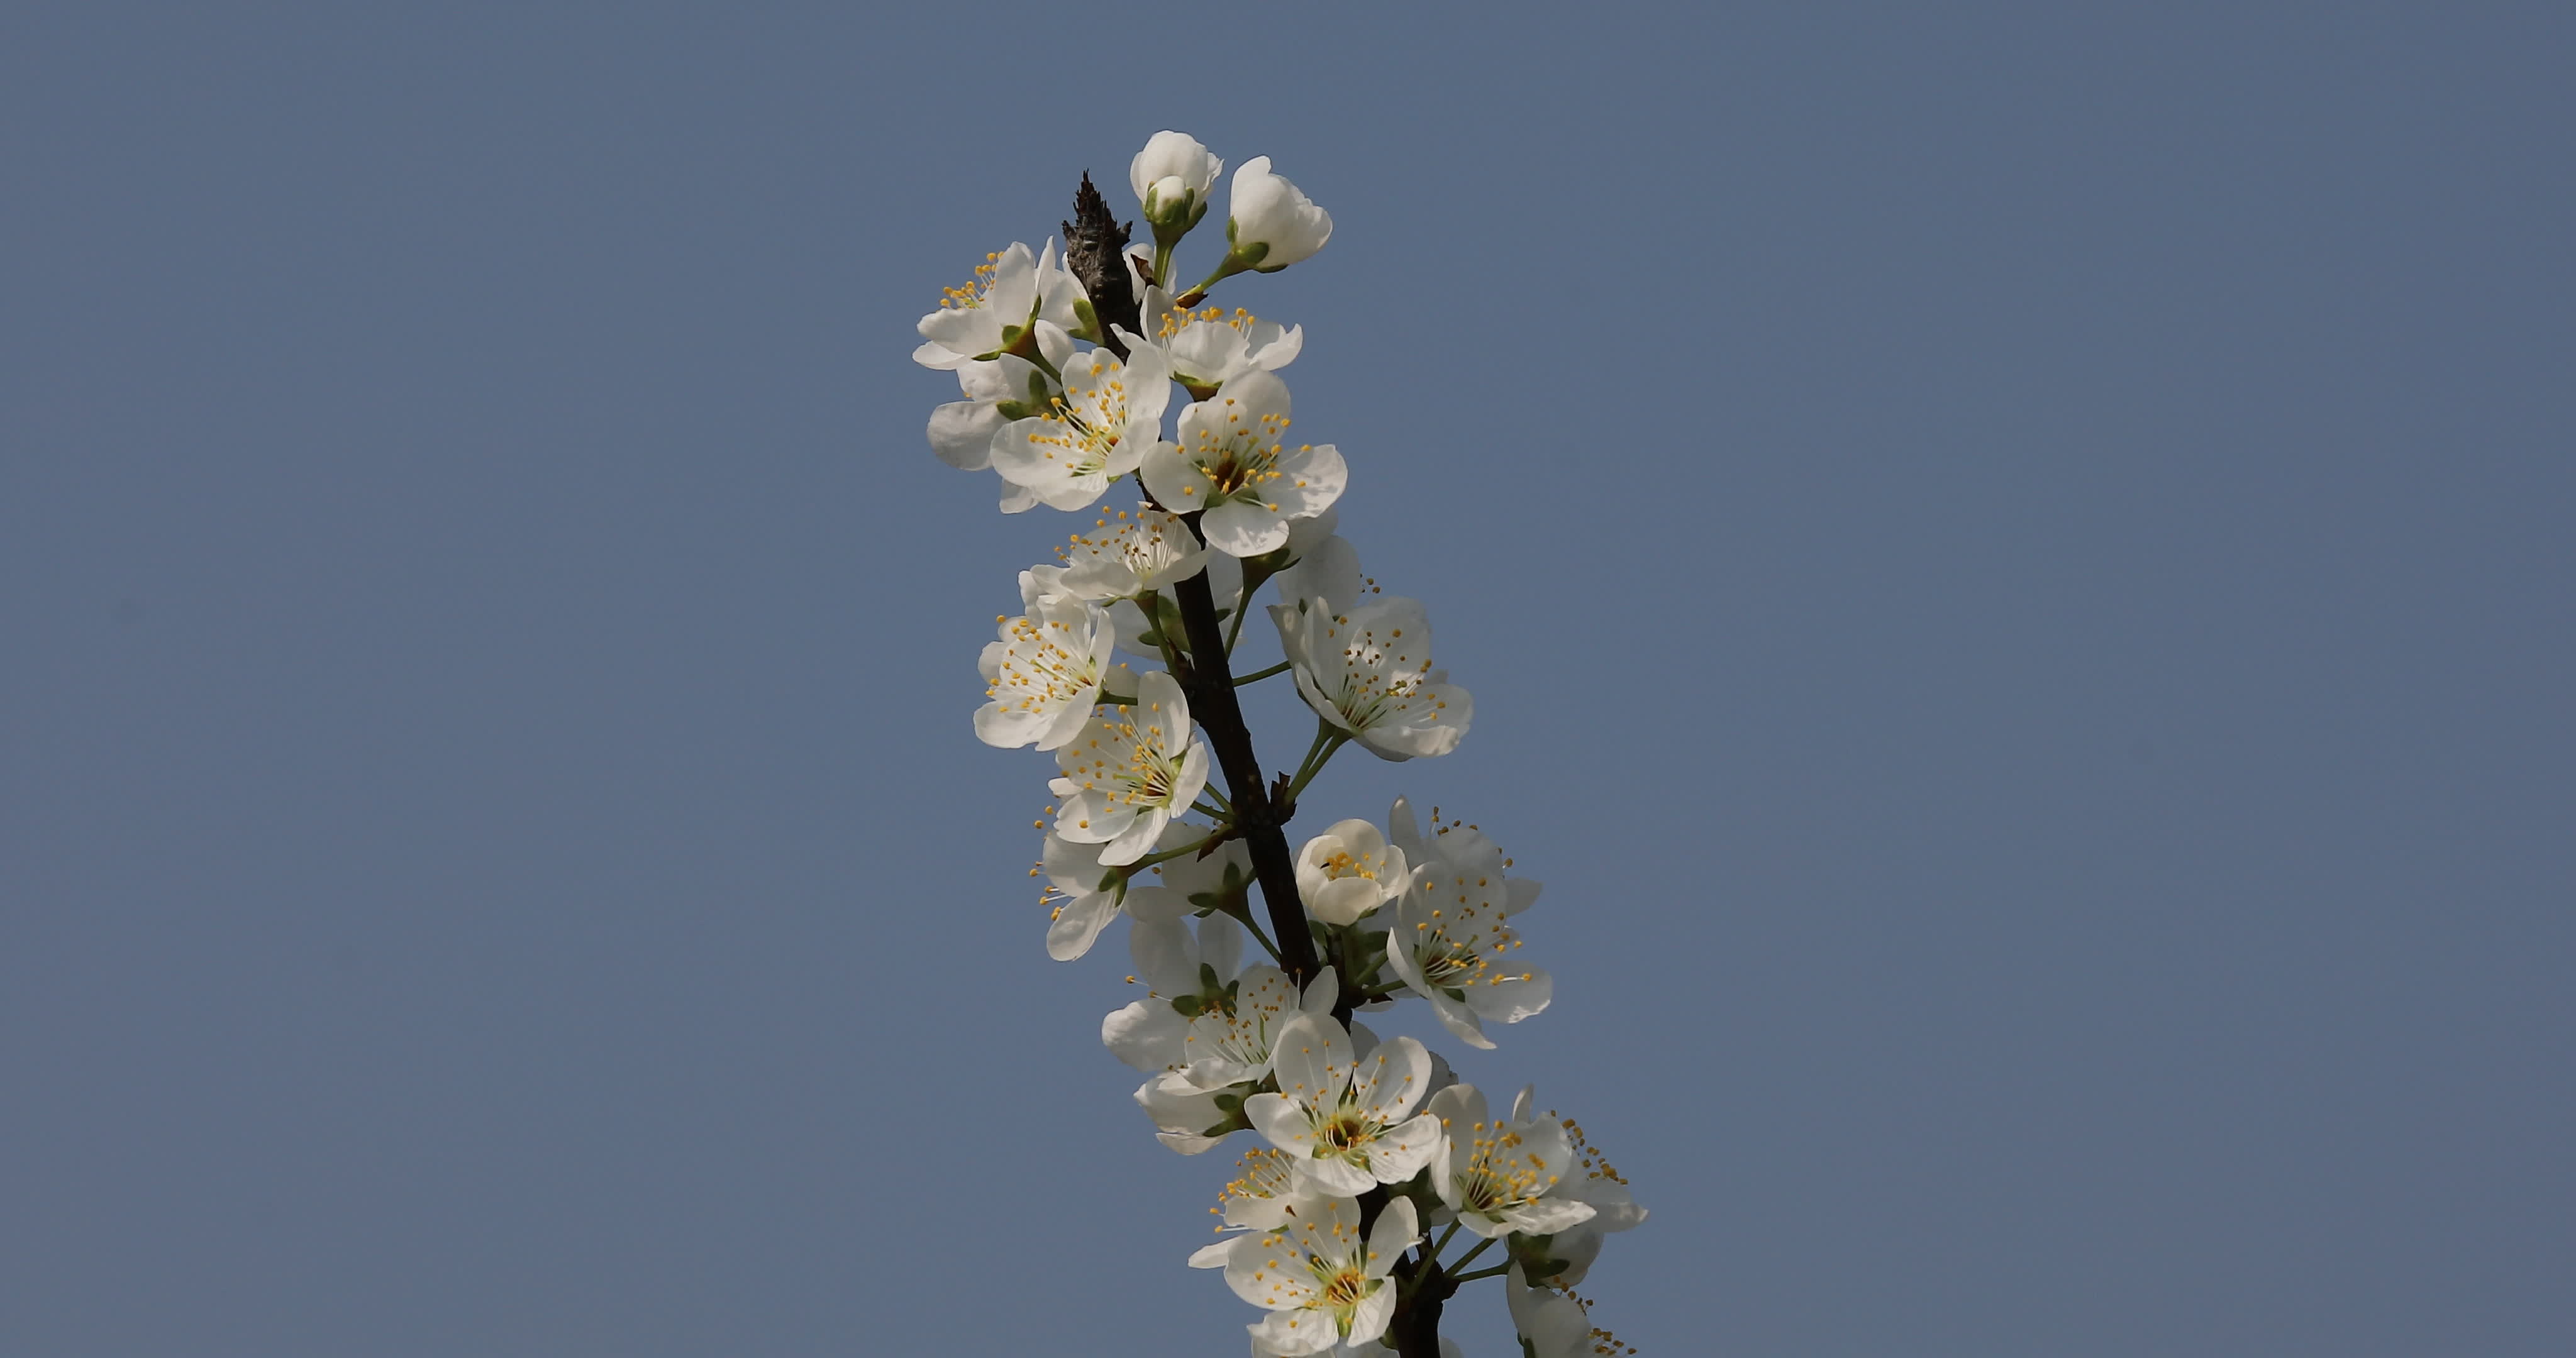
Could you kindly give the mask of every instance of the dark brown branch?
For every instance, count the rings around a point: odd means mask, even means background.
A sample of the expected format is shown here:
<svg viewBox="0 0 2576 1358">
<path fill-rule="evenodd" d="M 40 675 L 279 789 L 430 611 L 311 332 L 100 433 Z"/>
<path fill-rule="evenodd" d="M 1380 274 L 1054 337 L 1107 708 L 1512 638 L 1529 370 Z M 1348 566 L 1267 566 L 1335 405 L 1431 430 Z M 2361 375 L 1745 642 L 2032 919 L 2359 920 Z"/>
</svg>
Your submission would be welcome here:
<svg viewBox="0 0 2576 1358">
<path fill-rule="evenodd" d="M 1439 1324 L 1445 1300 L 1456 1291 L 1456 1284 L 1443 1273 L 1436 1261 L 1406 1260 L 1398 1264 L 1394 1276 L 1412 1281 L 1415 1290 L 1400 1302 L 1390 1322 L 1386 1340 L 1401 1358 L 1440 1358 Z"/>
<path fill-rule="evenodd" d="M 1193 718 L 1205 733 L 1226 780 L 1235 828 L 1249 850 L 1285 968 L 1302 987 L 1320 971 L 1295 878 L 1294 865 L 1238 702 L 1220 624 L 1207 575 L 1203 572 L 1173 587 L 1188 642 L 1189 674 L 1182 678 Z M 1195 534 L 1197 515 L 1184 518 Z"/>
</svg>

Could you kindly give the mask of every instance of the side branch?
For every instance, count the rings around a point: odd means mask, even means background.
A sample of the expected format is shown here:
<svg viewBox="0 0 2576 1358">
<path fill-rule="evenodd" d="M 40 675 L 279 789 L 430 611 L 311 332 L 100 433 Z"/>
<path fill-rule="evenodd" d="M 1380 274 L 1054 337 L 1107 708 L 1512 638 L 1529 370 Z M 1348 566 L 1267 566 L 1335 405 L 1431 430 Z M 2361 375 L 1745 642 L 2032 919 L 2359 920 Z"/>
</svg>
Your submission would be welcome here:
<svg viewBox="0 0 2576 1358">
<path fill-rule="evenodd" d="M 1237 697 L 1222 630 L 1205 572 L 1178 583 L 1173 589 L 1188 641 L 1190 673 L 1183 679 L 1193 715 L 1205 734 L 1226 778 L 1235 827 L 1250 853 L 1285 969 L 1302 987 L 1320 971 L 1295 878 L 1294 863 L 1280 824 L 1279 809 L 1272 804 Z M 1196 514 L 1185 519 L 1196 533 Z"/>
</svg>

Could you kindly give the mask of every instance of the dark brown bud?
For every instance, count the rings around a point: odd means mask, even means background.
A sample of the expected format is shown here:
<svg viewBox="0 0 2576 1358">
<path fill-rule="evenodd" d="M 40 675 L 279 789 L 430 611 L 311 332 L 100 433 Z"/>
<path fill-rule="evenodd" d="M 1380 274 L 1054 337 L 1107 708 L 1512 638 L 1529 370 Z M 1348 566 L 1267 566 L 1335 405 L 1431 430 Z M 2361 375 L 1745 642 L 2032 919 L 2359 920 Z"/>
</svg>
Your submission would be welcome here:
<svg viewBox="0 0 2576 1358">
<path fill-rule="evenodd" d="M 1111 330 L 1112 325 L 1135 331 L 1139 324 L 1139 304 L 1123 257 L 1133 223 L 1116 223 L 1105 201 L 1084 172 L 1075 200 L 1076 219 L 1061 223 L 1065 234 L 1067 267 L 1082 284 L 1090 300 L 1103 344 L 1124 359 L 1127 351 Z"/>
</svg>

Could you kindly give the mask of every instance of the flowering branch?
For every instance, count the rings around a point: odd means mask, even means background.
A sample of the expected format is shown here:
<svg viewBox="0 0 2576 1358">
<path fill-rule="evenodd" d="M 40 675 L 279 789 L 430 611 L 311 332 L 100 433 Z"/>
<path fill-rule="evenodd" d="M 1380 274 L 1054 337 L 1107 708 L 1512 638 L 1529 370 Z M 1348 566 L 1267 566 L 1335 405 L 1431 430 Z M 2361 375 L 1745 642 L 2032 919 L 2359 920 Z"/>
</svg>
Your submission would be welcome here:
<svg viewBox="0 0 2576 1358">
<path fill-rule="evenodd" d="M 1499 1278 L 1526 1358 L 1620 1352 L 1575 1292 L 1605 1240 L 1647 1215 L 1572 1120 L 1537 1112 L 1526 1086 L 1503 1115 L 1413 1035 L 1380 1037 L 1356 1017 L 1417 998 L 1446 1034 L 1472 1047 L 1549 1007 L 1551 978 L 1520 962 L 1515 918 L 1540 894 L 1475 826 L 1434 813 L 1427 834 L 1402 796 L 1382 822 L 1344 818 L 1293 847 L 1285 831 L 1311 781 L 1346 744 L 1393 763 L 1450 753 L 1471 727 L 1473 698 L 1432 664 L 1428 614 L 1414 599 L 1382 597 L 1334 526 L 1348 471 L 1335 446 L 1292 443 L 1284 369 L 1302 349 L 1302 330 L 1199 304 L 1221 282 L 1303 262 L 1330 239 L 1332 219 L 1260 157 L 1233 174 L 1223 255 L 1196 289 L 1171 296 L 1175 252 L 1205 215 L 1223 163 L 1186 134 L 1162 131 L 1131 161 L 1129 178 L 1154 244 L 1136 247 L 1086 173 L 1062 248 L 998 250 L 920 324 L 916 362 L 956 374 L 963 399 L 936 408 L 927 432 L 949 465 L 998 475 L 1002 511 L 1087 510 L 1131 476 L 1145 495 L 1019 575 L 1020 604 L 978 658 L 988 697 L 973 725 L 984 743 L 1053 753 L 1058 770 L 1039 864 L 1050 957 L 1080 959 L 1121 915 L 1144 996 L 1103 1019 L 1103 1044 L 1147 1077 L 1134 1096 L 1164 1144 L 1187 1156 L 1249 1131 L 1259 1139 L 1219 1198 L 1224 1237 L 1190 1257 L 1266 1314 L 1250 1328 L 1254 1358 L 1460 1358 L 1438 1331 L 1446 1304 L 1466 1283 Z M 1236 689 L 1284 673 L 1317 718 L 1315 735 L 1295 770 L 1267 778 Z M 1230 662 L 1257 592 L 1265 588 L 1285 660 L 1238 677 Z M 1191 397 L 1166 437 L 1165 416 L 1175 385 Z M 1270 959 L 1245 964 L 1247 933 Z M 1119 651 L 1163 667 L 1134 671 Z M 1500 1242 L 1501 1259 L 1468 1269 Z"/>
</svg>

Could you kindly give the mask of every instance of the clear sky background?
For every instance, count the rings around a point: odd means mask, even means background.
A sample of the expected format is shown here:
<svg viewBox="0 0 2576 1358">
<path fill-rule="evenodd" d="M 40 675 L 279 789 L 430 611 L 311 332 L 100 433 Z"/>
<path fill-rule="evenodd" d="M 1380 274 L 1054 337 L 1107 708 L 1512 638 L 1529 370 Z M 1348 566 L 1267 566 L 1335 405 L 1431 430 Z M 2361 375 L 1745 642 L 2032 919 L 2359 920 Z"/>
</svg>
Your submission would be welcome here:
<svg viewBox="0 0 2576 1358">
<path fill-rule="evenodd" d="M 909 363 L 913 321 L 988 250 L 1051 233 L 1083 168 L 1114 189 L 1147 134 L 1179 126 L 1234 163 L 1267 153 L 1337 219 L 1322 256 L 1221 297 L 1306 328 L 1298 422 L 1351 461 L 1342 523 L 1387 591 L 1423 597 L 1478 719 L 1458 755 L 1395 767 L 1349 752 L 1305 799 L 1313 825 L 1413 797 L 1477 821 L 1549 889 L 1525 930 L 1558 1003 L 1471 1061 L 1416 1008 L 1399 1015 L 1476 1079 L 1579 1114 L 1655 1213 L 1595 1270 L 1596 1318 L 1657 1355 L 2565 1355 L 2576 1348 L 2576 94 L 2576 12 L 2563 5 L 2015 7 L 306 6 L 18 6 L 0 31 L 0 1350 L 14 1355 L 1239 1354 L 1250 1309 L 1184 1267 L 1232 1153 L 1184 1161 L 1157 1148 L 1095 1026 L 1126 994 L 1123 943 L 1051 964 L 1027 876 L 1049 760 L 974 742 L 975 651 L 1069 519 L 993 514 L 990 483 L 936 463 L 921 425 L 954 385 Z M 1453 1303 L 1471 1358 L 1506 1358 L 1497 1296 Z M 1275 697 L 1258 707 L 1274 764 L 1311 729 Z"/>
</svg>

